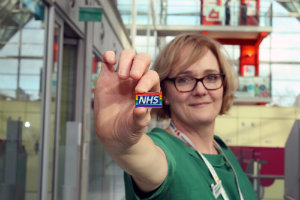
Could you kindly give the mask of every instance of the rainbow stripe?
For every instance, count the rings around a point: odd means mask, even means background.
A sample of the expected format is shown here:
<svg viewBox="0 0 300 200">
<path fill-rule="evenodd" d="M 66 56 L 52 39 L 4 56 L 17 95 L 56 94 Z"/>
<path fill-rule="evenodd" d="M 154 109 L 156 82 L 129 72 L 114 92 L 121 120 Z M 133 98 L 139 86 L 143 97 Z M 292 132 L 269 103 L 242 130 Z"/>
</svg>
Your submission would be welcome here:
<svg viewBox="0 0 300 200">
<path fill-rule="evenodd" d="M 160 92 L 148 92 L 144 93 L 136 93 L 136 107 L 156 107 L 161 108 L 162 106 L 162 93 Z"/>
</svg>

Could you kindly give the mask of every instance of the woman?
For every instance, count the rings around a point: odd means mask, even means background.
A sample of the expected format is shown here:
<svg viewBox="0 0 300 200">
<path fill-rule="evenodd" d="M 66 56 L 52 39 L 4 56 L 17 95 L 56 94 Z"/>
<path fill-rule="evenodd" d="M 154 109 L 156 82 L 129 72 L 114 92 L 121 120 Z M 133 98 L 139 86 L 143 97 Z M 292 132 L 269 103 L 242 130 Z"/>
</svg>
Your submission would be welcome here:
<svg viewBox="0 0 300 200">
<path fill-rule="evenodd" d="M 147 54 L 141 54 L 134 55 L 134 51 L 126 50 L 121 53 L 116 71 L 113 67 L 116 63 L 116 58 L 113 52 L 106 52 L 103 57 L 102 71 L 97 81 L 95 101 L 95 108 L 96 128 L 100 139 L 106 150 L 116 162 L 125 172 L 125 187 L 127 199 L 159 199 L 168 200 L 187 199 L 191 200 L 196 199 L 257 199 L 248 178 L 243 172 L 233 154 L 218 136 L 214 136 L 214 130 L 215 120 L 218 115 L 226 113 L 232 104 L 236 78 L 231 67 L 226 61 L 220 50 L 220 45 L 215 41 L 203 35 L 189 33 L 179 35 L 164 48 L 154 63 L 154 71 L 148 69 L 151 61 Z M 161 110 L 156 110 L 159 118 L 171 118 L 171 124 L 166 130 L 156 128 L 146 135 L 145 128 L 151 121 L 150 109 L 141 107 L 135 108 L 135 93 L 140 93 L 152 91 L 163 91 L 164 105 Z"/>
</svg>

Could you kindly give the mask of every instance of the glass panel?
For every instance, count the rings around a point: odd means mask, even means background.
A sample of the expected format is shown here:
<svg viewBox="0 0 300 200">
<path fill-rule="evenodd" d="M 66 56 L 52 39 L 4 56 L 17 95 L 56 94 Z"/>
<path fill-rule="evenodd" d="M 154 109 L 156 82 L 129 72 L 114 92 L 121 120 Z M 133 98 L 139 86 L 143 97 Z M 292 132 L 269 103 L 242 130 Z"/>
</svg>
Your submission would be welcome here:
<svg viewBox="0 0 300 200">
<path fill-rule="evenodd" d="M 100 68 L 101 62 L 99 58 L 94 55 L 93 61 L 92 86 L 92 94 L 91 99 L 92 103 L 91 114 L 91 129 L 90 144 L 89 175 L 88 200 L 95 200 L 93 199 L 102 200 L 116 200 L 125 199 L 124 195 L 125 191 L 123 180 L 123 171 L 110 157 L 105 151 L 98 138 L 95 129 L 93 110 L 93 104 L 94 94 L 93 94 L 97 78 L 100 72 Z"/>
<path fill-rule="evenodd" d="M 26 75 L 24 74 L 33 75 L 40 75 L 41 71 L 41 66 L 43 65 L 42 61 L 38 59 L 37 60 L 29 59 L 31 60 L 26 59 L 22 59 L 21 62 L 21 68 L 20 73 Z"/>
<path fill-rule="evenodd" d="M 300 65 L 298 64 L 273 64 L 272 67 L 272 76 L 273 80 L 281 80 L 296 81 L 300 81 Z M 300 90 L 300 87 L 299 88 Z"/>
<path fill-rule="evenodd" d="M 1 93 L 4 97 L 6 95 L 6 91 L 13 90 L 14 90 L 14 94 L 16 92 L 17 86 L 17 75 L 7 74 L 1 74 L 0 77 L 0 81 L 1 79 L 0 84 L 1 82 L 0 87 Z M 12 95 L 11 97 L 13 98 Z"/>
<path fill-rule="evenodd" d="M 61 50 L 60 48 L 59 50 L 60 44 L 60 37 L 62 29 L 60 25 L 60 24 L 55 23 L 54 27 L 53 50 L 53 59 L 51 89 L 51 117 L 50 132 L 51 134 L 49 144 L 49 154 L 48 175 L 48 198 L 52 198 L 54 188 L 53 184 L 54 178 L 54 171 L 55 145 L 56 128 L 57 110 L 57 86 L 59 63 L 59 58 Z M 24 66 L 26 63 L 25 61 Z"/>
<path fill-rule="evenodd" d="M 260 61 L 270 61 L 270 51 L 271 53 L 270 49 L 260 48 L 259 51 L 259 55 Z"/>
<path fill-rule="evenodd" d="M 44 46 L 43 44 L 24 44 L 22 47 L 22 55 L 25 56 L 41 56 L 44 54 L 42 54 Z"/>
<path fill-rule="evenodd" d="M 18 43 L 14 43 L 14 42 L 7 41 L 8 43 L 4 45 L 1 49 L 0 56 L 18 56 L 18 53 L 19 47 Z"/>
<path fill-rule="evenodd" d="M 37 194 L 39 186 L 40 145 L 41 123 L 41 110 L 42 74 L 44 70 L 44 55 L 45 27 L 47 27 L 44 17 L 38 18 L 34 10 L 28 8 L 26 3 L 31 2 L 31 6 L 40 9 L 42 15 L 46 16 L 44 7 L 42 2 L 30 0 L 28 1 L 5 1 L 1 2 L 0 7 L 1 12 L 0 27 L 0 199 L 10 200 L 15 199 L 33 200 L 37 199 Z M 39 46 L 39 53 L 33 59 L 31 50 L 35 50 L 35 46 Z M 34 28 L 27 24 L 35 24 Z M 23 63 L 26 59 L 26 65 Z M 29 48 L 22 48 L 25 46 Z"/>
<path fill-rule="evenodd" d="M 229 56 L 228 58 L 232 60 L 239 60 L 240 56 L 240 46 L 238 45 L 223 45 L 223 46 L 225 50 L 224 54 Z M 222 48 L 221 50 L 223 50 Z"/>
<path fill-rule="evenodd" d="M 300 40 L 299 33 L 298 34 L 294 33 L 273 33 L 272 36 L 272 47 L 275 48 L 282 48 L 286 49 L 291 48 L 291 49 L 296 48 L 300 49 L 299 45 L 297 44 L 300 44 Z M 300 30 L 299 31 L 300 33 Z"/>
<path fill-rule="evenodd" d="M 296 102 L 300 95 L 300 65 L 296 64 L 273 64 L 271 65 L 272 75 L 272 91 L 273 101 L 272 103 L 277 105 L 284 106 L 296 106 Z"/>
<path fill-rule="evenodd" d="M 89 170 L 88 196 L 88 200 L 97 199 L 102 200 L 100 199 L 104 199 L 101 197 L 102 191 L 101 192 L 103 185 L 102 185 L 104 170 L 104 164 L 105 152 L 103 147 L 97 138 L 97 136 L 94 125 L 94 116 L 95 115 L 91 114 L 91 126 L 90 149 Z M 93 106 L 94 92 L 97 78 L 100 72 L 100 67 L 101 63 L 100 59 L 96 56 L 94 54 L 93 59 L 93 63 L 92 80 L 91 84 L 92 94 L 91 98 L 92 104 L 92 108 L 91 108 L 93 111 Z"/>
<path fill-rule="evenodd" d="M 0 61 L 0 74 L 17 74 L 17 70 L 18 60 L 16 59 L 9 59 L 1 58 Z M 0 83 L 0 88 L 3 84 L 5 83 L 1 84 Z M 1 49 L 0 51 L 1 53 Z M 1 78 L 0 80 L 1 82 Z"/>
<path fill-rule="evenodd" d="M 259 76 L 262 77 L 267 77 L 271 76 L 271 65 L 269 64 L 260 64 L 259 67 Z"/>
<path fill-rule="evenodd" d="M 299 50 L 295 49 L 278 49 L 272 48 L 271 53 L 271 60 L 273 61 L 277 61 L 296 62 L 300 62 L 300 58 L 299 56 L 300 48 Z"/>
<path fill-rule="evenodd" d="M 225 25 L 225 4 L 226 0 L 216 1 L 209 1 L 185 0 L 187 1 L 177 0 L 168 1 L 166 0 L 161 0 L 157 1 L 152 1 L 156 16 L 156 23 L 160 25 L 200 25 L 201 23 L 207 25 Z M 229 4 L 229 12 L 227 16 L 231 15 L 229 23 L 232 26 L 246 25 L 259 26 L 271 26 L 271 17 L 272 1 L 268 0 L 264 0 L 260 1 L 260 4 L 252 0 L 247 0 L 244 6 L 240 4 L 240 1 L 231 1 Z M 147 0 L 141 0 L 136 2 L 137 14 L 136 23 L 140 25 L 153 24 L 152 20 L 147 20 L 147 13 L 152 11 L 151 10 Z M 133 1 L 129 0 L 117 0 L 117 7 L 125 24 L 131 24 L 131 17 Z M 242 18 L 241 13 L 244 13 Z"/>
<path fill-rule="evenodd" d="M 71 165 L 67 161 L 66 153 L 67 153 L 70 143 L 67 140 L 67 121 L 75 121 L 75 105 L 76 83 L 76 63 L 77 51 L 77 46 L 65 44 L 63 48 L 63 55 L 62 72 L 61 83 L 59 83 L 61 87 L 60 111 L 59 116 L 60 121 L 59 124 L 59 131 L 58 135 L 59 145 L 58 149 L 55 150 L 58 151 L 58 183 L 57 185 L 58 189 L 58 193 L 57 195 L 58 199 L 62 200 L 66 199 L 68 195 L 75 195 L 79 188 L 76 188 L 78 183 L 79 173 L 78 165 Z M 73 172 L 75 166 L 78 171 L 74 175 L 73 173 L 71 178 L 66 172 L 68 170 Z M 74 153 L 72 159 L 78 159 L 78 152 Z M 70 180 L 74 180 L 77 182 L 70 184 Z M 76 135 L 76 131 L 75 133 L 72 135 Z M 74 145 L 74 143 L 70 144 Z"/>
</svg>

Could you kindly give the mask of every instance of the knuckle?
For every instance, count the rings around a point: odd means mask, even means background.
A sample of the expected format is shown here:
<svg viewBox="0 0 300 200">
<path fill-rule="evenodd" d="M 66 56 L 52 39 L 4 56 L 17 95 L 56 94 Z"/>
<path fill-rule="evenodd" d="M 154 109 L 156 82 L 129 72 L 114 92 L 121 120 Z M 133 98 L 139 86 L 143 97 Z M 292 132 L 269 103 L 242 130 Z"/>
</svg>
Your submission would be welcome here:
<svg viewBox="0 0 300 200">
<path fill-rule="evenodd" d="M 153 81 L 158 82 L 159 82 L 159 76 L 157 72 L 153 70 L 150 70 L 146 73 L 149 73 L 153 80 Z"/>
<path fill-rule="evenodd" d="M 150 124 L 151 118 L 150 114 L 148 114 L 141 120 L 140 120 L 138 125 L 142 128 L 148 126 Z"/>
<path fill-rule="evenodd" d="M 146 61 L 147 64 L 151 63 L 151 58 L 149 54 L 142 52 L 138 54 L 137 54 L 135 58 L 135 59 L 140 60 Z"/>
<path fill-rule="evenodd" d="M 135 52 L 131 49 L 126 49 L 121 52 L 122 55 L 131 56 L 133 57 L 135 54 Z"/>
<path fill-rule="evenodd" d="M 122 51 L 121 50 L 120 57 L 125 57 L 123 58 L 130 57 L 131 60 L 135 55 L 135 52 L 133 50 L 129 49 L 126 49 Z"/>
</svg>

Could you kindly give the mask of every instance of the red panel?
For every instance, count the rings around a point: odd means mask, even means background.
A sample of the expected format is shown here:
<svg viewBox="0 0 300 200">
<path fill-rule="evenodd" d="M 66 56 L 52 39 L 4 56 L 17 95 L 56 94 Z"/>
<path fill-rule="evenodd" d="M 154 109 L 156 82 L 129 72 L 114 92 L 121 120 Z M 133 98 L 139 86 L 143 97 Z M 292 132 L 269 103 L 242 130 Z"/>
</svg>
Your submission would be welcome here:
<svg viewBox="0 0 300 200">
<path fill-rule="evenodd" d="M 94 56 L 93 61 L 93 73 L 97 73 L 97 69 L 98 59 L 96 56 Z"/>
<path fill-rule="evenodd" d="M 257 76 L 259 72 L 258 73 L 259 69 L 258 67 L 259 65 L 258 53 L 259 47 L 256 45 L 241 45 L 240 52 L 241 52 L 240 59 L 240 75 L 242 76 L 244 75 L 243 72 L 244 65 L 254 65 L 255 67 L 255 75 Z"/>
<path fill-rule="evenodd" d="M 206 25 L 222 25 L 222 21 L 221 20 L 219 11 L 217 9 L 213 9 L 209 12 L 211 13 L 207 13 L 205 14 L 209 16 L 206 16 L 203 15 L 204 11 L 203 6 L 206 5 L 207 1 L 205 0 L 201 0 L 201 24 Z M 210 2 L 209 5 L 214 6 L 222 6 L 222 1 L 220 0 L 215 0 L 215 2 Z M 211 19 L 214 19 L 214 17 L 216 21 L 207 20 L 208 17 Z"/>
<path fill-rule="evenodd" d="M 53 52 L 54 50 L 53 55 L 53 62 L 56 62 L 58 58 L 58 49 L 59 51 L 58 42 L 57 40 L 54 41 Z"/>
<path fill-rule="evenodd" d="M 284 148 L 268 147 L 261 147 L 241 146 L 233 146 L 229 148 L 232 150 L 236 157 L 240 162 L 241 166 L 245 172 L 251 160 L 254 161 L 262 161 L 266 164 L 261 164 L 260 170 L 260 174 L 263 175 L 276 175 L 283 176 L 284 174 Z M 265 187 L 272 185 L 274 181 L 274 179 L 261 179 L 261 185 Z"/>
<path fill-rule="evenodd" d="M 203 16 L 202 19 L 202 24 L 205 25 L 221 25 L 221 21 L 207 21 L 205 16 Z"/>
<path fill-rule="evenodd" d="M 257 48 L 255 46 L 245 45 L 241 45 L 241 60 L 240 60 L 243 65 L 254 65 L 256 64 L 256 60 L 255 57 L 257 54 Z"/>
<path fill-rule="evenodd" d="M 256 150 L 260 154 L 256 156 L 256 157 L 261 160 L 266 160 L 267 162 L 267 164 L 261 166 L 261 168 L 260 173 L 263 175 L 284 175 L 284 149 L 282 148 L 261 148 Z M 274 180 L 275 179 L 262 179 L 261 181 L 261 185 L 264 186 L 269 186 L 273 184 Z"/>
</svg>

